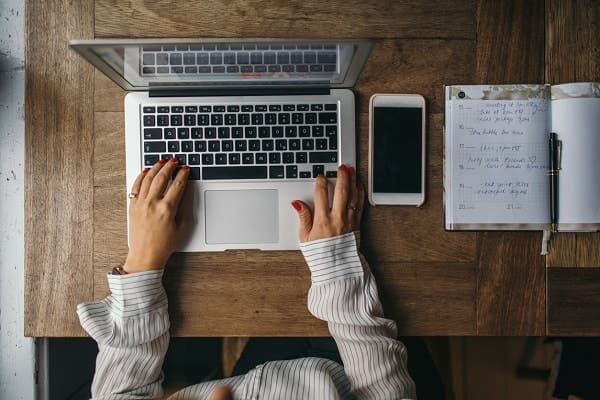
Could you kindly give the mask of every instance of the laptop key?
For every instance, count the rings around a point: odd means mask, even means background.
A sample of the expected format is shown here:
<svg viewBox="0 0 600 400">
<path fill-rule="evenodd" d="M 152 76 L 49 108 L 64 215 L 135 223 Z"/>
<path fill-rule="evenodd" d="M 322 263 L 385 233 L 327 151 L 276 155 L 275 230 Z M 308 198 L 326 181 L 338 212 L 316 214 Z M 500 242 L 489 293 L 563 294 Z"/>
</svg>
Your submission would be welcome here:
<svg viewBox="0 0 600 400">
<path fill-rule="evenodd" d="M 151 106 L 147 106 L 143 107 L 143 112 L 146 113 L 154 113 L 156 111 L 155 107 Z"/>
<path fill-rule="evenodd" d="M 328 149 L 328 145 L 329 143 L 327 139 L 316 139 L 316 150 L 326 150 Z"/>
<path fill-rule="evenodd" d="M 300 164 L 301 163 L 307 163 L 307 153 L 305 152 L 297 152 L 296 155 L 296 163 Z"/>
<path fill-rule="evenodd" d="M 231 140 L 226 140 L 222 141 L 222 151 L 226 152 L 230 152 L 234 150 L 234 142 Z"/>
<path fill-rule="evenodd" d="M 295 126 L 286 126 L 285 129 L 285 137 L 289 138 L 293 137 L 297 137 L 297 127 Z"/>
<path fill-rule="evenodd" d="M 217 136 L 217 132 L 215 127 L 208 127 L 204 129 L 205 137 L 205 138 L 210 139 L 215 139 Z"/>
<path fill-rule="evenodd" d="M 266 164 L 267 162 L 267 153 L 256 153 L 255 156 L 256 164 Z"/>
<path fill-rule="evenodd" d="M 147 139 L 153 140 L 162 139 L 162 129 L 160 128 L 145 128 L 144 131 L 144 139 L 149 140 Z"/>
<path fill-rule="evenodd" d="M 198 167 L 191 167 L 190 170 L 188 177 L 189 180 L 199 180 L 200 178 L 200 168 Z"/>
<path fill-rule="evenodd" d="M 311 178 L 311 172 L 307 171 L 301 171 L 299 175 L 300 175 L 300 178 Z"/>
<path fill-rule="evenodd" d="M 191 126 L 196 125 L 196 115 L 194 114 L 186 114 L 184 117 L 184 125 L 187 126 Z"/>
<path fill-rule="evenodd" d="M 290 139 L 289 142 L 289 149 L 292 150 L 300 150 L 301 148 L 301 143 L 300 139 Z"/>
<path fill-rule="evenodd" d="M 170 53 L 169 63 L 172 65 L 181 65 L 182 63 L 182 54 L 180 53 L 172 53 L 171 55 Z"/>
<path fill-rule="evenodd" d="M 323 175 L 324 173 L 324 165 L 313 165 L 313 177 L 315 178 L 320 175 Z"/>
<path fill-rule="evenodd" d="M 186 155 L 182 154 L 176 154 L 175 157 L 177 158 L 179 165 L 186 165 L 187 163 L 187 159 Z"/>
<path fill-rule="evenodd" d="M 285 169 L 286 169 L 286 178 L 297 178 L 298 176 L 298 167 L 295 165 L 287 165 Z"/>
<path fill-rule="evenodd" d="M 178 138 L 179 139 L 188 139 L 189 137 L 189 128 L 178 128 L 177 132 Z"/>
<path fill-rule="evenodd" d="M 151 166 L 155 164 L 159 159 L 159 155 L 145 155 L 144 158 L 144 165 L 147 166 Z"/>
<path fill-rule="evenodd" d="M 337 113 L 334 113 L 322 112 L 318 114 L 318 118 L 319 124 L 336 124 L 337 122 Z"/>
<path fill-rule="evenodd" d="M 201 152 L 205 152 L 206 150 L 206 141 L 202 140 L 200 141 L 195 141 L 194 145 L 195 151 L 199 153 Z"/>
<path fill-rule="evenodd" d="M 169 116 L 167 115 L 158 115 L 157 120 L 157 125 L 160 126 L 168 126 L 169 124 Z"/>
<path fill-rule="evenodd" d="M 202 168 L 202 180 L 242 179 L 267 179 L 267 166 L 226 166 L 224 167 L 206 167 Z"/>
<path fill-rule="evenodd" d="M 191 165 L 199 165 L 200 163 L 200 158 L 199 154 L 192 154 L 188 155 L 188 164 Z"/>
<path fill-rule="evenodd" d="M 290 152 L 286 152 L 282 153 L 282 163 L 285 164 L 289 164 L 294 163 L 294 153 Z"/>
<path fill-rule="evenodd" d="M 259 151 L 260 149 L 260 140 L 249 140 L 248 143 L 248 147 L 249 151 Z"/>
<path fill-rule="evenodd" d="M 175 139 L 176 137 L 176 132 L 175 128 L 165 128 L 164 131 L 164 138 L 167 139 Z"/>
<path fill-rule="evenodd" d="M 269 169 L 269 178 L 274 179 L 280 179 L 284 178 L 284 167 L 282 166 L 270 166 Z"/>
<path fill-rule="evenodd" d="M 177 141 L 169 141 L 168 144 L 168 151 L 171 152 L 178 152 L 179 150 L 179 142 Z"/>
<path fill-rule="evenodd" d="M 223 153 L 219 153 L 215 155 L 215 164 L 220 165 L 226 165 L 227 163 L 227 154 Z"/>
<path fill-rule="evenodd" d="M 245 164 L 254 164 L 254 155 L 251 153 L 243 153 L 242 158 L 242 163 Z"/>
<path fill-rule="evenodd" d="M 192 152 L 193 150 L 193 142 L 191 141 L 182 141 L 181 144 L 181 151 L 184 152 Z"/>
<path fill-rule="evenodd" d="M 245 137 L 248 138 L 256 138 L 257 136 L 257 132 L 256 127 L 245 127 L 244 131 L 245 133 Z"/>
<path fill-rule="evenodd" d="M 172 126 L 181 126 L 182 124 L 182 116 L 180 115 L 171 115 L 170 121 Z"/>
<path fill-rule="evenodd" d="M 144 115 L 143 118 L 143 125 L 146 126 L 155 126 L 155 116 L 153 115 Z"/>
<path fill-rule="evenodd" d="M 161 153 L 166 151 L 166 143 L 164 142 L 145 142 L 144 145 L 144 152 L 147 153 Z"/>
<path fill-rule="evenodd" d="M 310 163 L 337 163 L 338 152 L 312 152 L 310 153 L 309 154 L 309 159 Z"/>
<path fill-rule="evenodd" d="M 191 137 L 194 139 L 202 139 L 203 137 L 203 132 L 202 128 L 195 127 L 197 128 L 191 128 Z"/>
<path fill-rule="evenodd" d="M 213 159 L 213 154 L 209 153 L 202 155 L 202 165 L 212 165 L 213 163 L 214 157 Z"/>
<path fill-rule="evenodd" d="M 243 138 L 243 128 L 241 127 L 232 127 L 231 130 L 231 137 L 234 138 Z"/>
<path fill-rule="evenodd" d="M 229 164 L 240 164 L 241 160 L 241 157 L 239 153 L 230 153 L 228 159 L 229 157 Z"/>
<path fill-rule="evenodd" d="M 281 163 L 281 157 L 280 153 L 272 152 L 273 153 L 269 153 L 269 163 L 272 164 L 277 164 Z"/>
</svg>

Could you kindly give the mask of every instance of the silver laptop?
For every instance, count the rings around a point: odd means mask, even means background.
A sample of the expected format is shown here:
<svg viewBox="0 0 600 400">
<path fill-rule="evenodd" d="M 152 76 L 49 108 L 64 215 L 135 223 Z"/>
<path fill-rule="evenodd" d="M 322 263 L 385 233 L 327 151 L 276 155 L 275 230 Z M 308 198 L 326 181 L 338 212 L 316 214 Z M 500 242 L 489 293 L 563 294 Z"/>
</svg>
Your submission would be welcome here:
<svg viewBox="0 0 600 400">
<path fill-rule="evenodd" d="M 129 189 L 142 168 L 152 165 L 162 158 L 177 157 L 182 165 L 189 165 L 194 205 L 194 229 L 179 251 L 218 251 L 233 249 L 288 250 L 298 248 L 297 216 L 290 203 L 297 198 L 311 204 L 315 177 L 320 173 L 334 179 L 339 164 L 356 165 L 355 134 L 355 107 L 353 87 L 372 47 L 370 40 L 280 40 L 276 39 L 74 40 L 69 45 L 128 92 L 125 103 L 126 181 Z"/>
</svg>

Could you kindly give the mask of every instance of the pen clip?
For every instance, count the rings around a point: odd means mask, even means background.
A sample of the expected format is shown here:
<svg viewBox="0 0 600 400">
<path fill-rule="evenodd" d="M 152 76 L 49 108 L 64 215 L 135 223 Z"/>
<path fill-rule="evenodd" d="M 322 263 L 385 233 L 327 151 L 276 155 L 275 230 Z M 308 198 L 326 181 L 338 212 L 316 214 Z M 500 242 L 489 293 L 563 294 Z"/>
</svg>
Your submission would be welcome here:
<svg viewBox="0 0 600 400">
<path fill-rule="evenodd" d="M 562 140 L 557 140 L 556 143 L 556 158 L 557 162 L 556 169 L 558 171 L 562 169 L 561 167 L 562 159 Z"/>
</svg>

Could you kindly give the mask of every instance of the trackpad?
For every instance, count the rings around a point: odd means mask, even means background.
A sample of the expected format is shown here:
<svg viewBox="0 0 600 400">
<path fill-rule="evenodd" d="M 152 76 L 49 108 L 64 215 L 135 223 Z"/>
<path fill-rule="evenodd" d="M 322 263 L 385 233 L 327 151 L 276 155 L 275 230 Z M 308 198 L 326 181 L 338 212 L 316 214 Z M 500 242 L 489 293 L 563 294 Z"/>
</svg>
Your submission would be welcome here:
<svg viewBox="0 0 600 400">
<path fill-rule="evenodd" d="M 279 223 L 278 198 L 277 190 L 264 189 L 266 190 L 214 190 L 205 192 L 205 204 L 206 240 L 207 244 L 277 243 L 279 239 L 278 230 Z"/>
</svg>

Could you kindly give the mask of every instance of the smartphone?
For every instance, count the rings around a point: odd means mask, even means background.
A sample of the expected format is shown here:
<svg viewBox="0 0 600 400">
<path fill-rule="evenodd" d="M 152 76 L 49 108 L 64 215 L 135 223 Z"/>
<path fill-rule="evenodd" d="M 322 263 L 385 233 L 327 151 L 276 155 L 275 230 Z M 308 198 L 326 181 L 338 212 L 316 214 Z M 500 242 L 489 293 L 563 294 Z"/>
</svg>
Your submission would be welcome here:
<svg viewBox="0 0 600 400">
<path fill-rule="evenodd" d="M 369 202 L 373 205 L 412 205 L 421 206 L 425 200 L 425 100 L 423 96 L 412 94 L 375 94 L 370 98 L 369 127 L 369 177 L 368 186 Z"/>
</svg>

